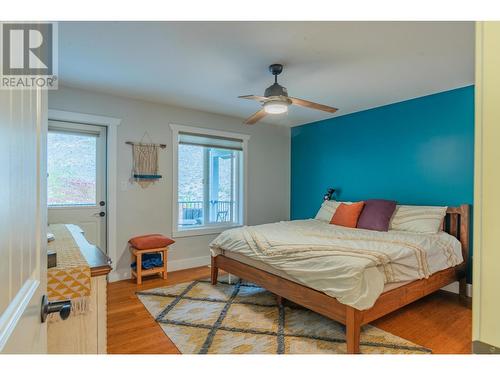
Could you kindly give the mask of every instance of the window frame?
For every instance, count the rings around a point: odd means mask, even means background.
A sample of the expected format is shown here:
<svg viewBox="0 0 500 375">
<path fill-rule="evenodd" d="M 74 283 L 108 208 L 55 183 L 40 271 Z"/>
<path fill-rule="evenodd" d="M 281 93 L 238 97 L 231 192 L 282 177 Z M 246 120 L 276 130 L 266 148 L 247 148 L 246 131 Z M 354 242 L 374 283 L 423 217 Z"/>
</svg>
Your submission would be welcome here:
<svg viewBox="0 0 500 375">
<path fill-rule="evenodd" d="M 172 237 L 185 237 L 214 234 L 218 234 L 227 229 L 243 226 L 247 223 L 247 209 L 248 159 L 248 143 L 250 135 L 197 127 L 175 124 L 169 124 L 172 131 Z M 240 174 L 239 193 L 239 223 L 235 224 L 229 224 L 225 223 L 219 224 L 207 224 L 193 228 L 179 228 L 178 221 L 178 214 L 179 210 L 178 199 L 178 159 L 179 137 L 179 132 L 186 133 L 191 133 L 195 135 L 215 136 L 236 139 L 242 141 L 242 158 Z"/>
</svg>

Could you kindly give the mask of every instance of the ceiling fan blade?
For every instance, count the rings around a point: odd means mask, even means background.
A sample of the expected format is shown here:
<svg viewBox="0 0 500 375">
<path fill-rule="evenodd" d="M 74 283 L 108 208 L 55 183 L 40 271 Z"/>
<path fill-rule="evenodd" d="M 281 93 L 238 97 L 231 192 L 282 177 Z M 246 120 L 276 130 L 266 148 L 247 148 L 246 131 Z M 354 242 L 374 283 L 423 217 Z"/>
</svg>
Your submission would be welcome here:
<svg viewBox="0 0 500 375">
<path fill-rule="evenodd" d="M 263 96 L 249 95 L 244 95 L 242 96 L 238 96 L 238 98 L 248 99 L 253 100 L 259 101 L 263 101 L 267 100 L 267 98 Z"/>
<path fill-rule="evenodd" d="M 244 121 L 244 124 L 250 125 L 254 124 L 260 120 L 268 114 L 263 110 L 265 109 L 262 109 L 260 110 Z"/>
<path fill-rule="evenodd" d="M 318 110 L 325 111 L 331 113 L 335 113 L 338 109 L 336 108 L 320 104 L 305 100 L 296 98 L 290 98 L 293 104 L 300 106 Z"/>
</svg>

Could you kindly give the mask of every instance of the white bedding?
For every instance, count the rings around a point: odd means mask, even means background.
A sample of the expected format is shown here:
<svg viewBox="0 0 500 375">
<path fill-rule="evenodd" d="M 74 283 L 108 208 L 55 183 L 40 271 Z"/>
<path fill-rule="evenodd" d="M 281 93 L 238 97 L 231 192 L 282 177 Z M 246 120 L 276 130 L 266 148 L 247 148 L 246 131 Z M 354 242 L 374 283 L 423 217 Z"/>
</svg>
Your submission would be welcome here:
<svg viewBox="0 0 500 375">
<path fill-rule="evenodd" d="M 288 278 L 337 298 L 340 302 L 362 310 L 372 307 L 378 297 L 384 291 L 384 285 L 397 282 L 406 282 L 428 277 L 436 272 L 462 263 L 461 244 L 455 237 L 443 232 L 435 234 L 421 234 L 399 231 L 381 232 L 340 227 L 312 219 L 277 223 L 232 229 L 222 233 L 210 244 L 213 256 L 227 251 L 244 256 L 263 263 L 288 276 Z"/>
</svg>

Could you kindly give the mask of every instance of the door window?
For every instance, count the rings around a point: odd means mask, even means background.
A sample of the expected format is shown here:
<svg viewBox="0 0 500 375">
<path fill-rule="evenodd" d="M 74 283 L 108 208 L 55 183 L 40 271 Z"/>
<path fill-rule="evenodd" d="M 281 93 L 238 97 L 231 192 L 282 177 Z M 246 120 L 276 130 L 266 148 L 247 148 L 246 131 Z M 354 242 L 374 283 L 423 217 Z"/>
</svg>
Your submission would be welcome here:
<svg viewBox="0 0 500 375">
<path fill-rule="evenodd" d="M 49 130 L 47 146 L 48 188 L 48 206 L 93 206 L 97 204 L 97 182 L 97 135 L 93 134 L 77 133 L 53 130 Z"/>
</svg>

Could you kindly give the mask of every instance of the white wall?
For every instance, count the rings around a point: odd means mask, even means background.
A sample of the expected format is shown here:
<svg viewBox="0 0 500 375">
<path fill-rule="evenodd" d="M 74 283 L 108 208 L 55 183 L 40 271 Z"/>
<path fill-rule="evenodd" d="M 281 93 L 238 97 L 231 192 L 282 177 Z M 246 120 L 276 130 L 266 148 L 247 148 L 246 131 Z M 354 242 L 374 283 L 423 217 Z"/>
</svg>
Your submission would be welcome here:
<svg viewBox="0 0 500 375">
<path fill-rule="evenodd" d="M 49 108 L 119 118 L 123 120 L 118 129 L 117 213 L 117 239 L 116 259 L 112 259 L 114 271 L 110 277 L 112 281 L 129 278 L 129 268 L 130 258 L 127 247 L 127 240 L 132 236 L 149 233 L 162 233 L 170 236 L 172 232 L 172 137 L 169 124 L 173 123 L 250 134 L 248 157 L 248 199 L 247 218 L 250 225 L 289 219 L 290 185 L 290 132 L 288 128 L 265 124 L 259 124 L 252 126 L 244 126 L 241 119 L 157 103 L 148 102 L 66 87 L 61 87 L 56 91 L 50 91 L 49 96 Z M 167 149 L 160 152 L 160 173 L 163 177 L 160 181 L 146 189 L 142 189 L 136 184 L 128 184 L 132 166 L 132 151 L 125 141 L 139 141 L 146 129 L 155 143 L 167 143 Z M 169 254 L 169 270 L 188 268 L 210 263 L 208 245 L 215 235 L 177 238 Z M 127 189 L 121 189 L 125 183 Z"/>
</svg>

